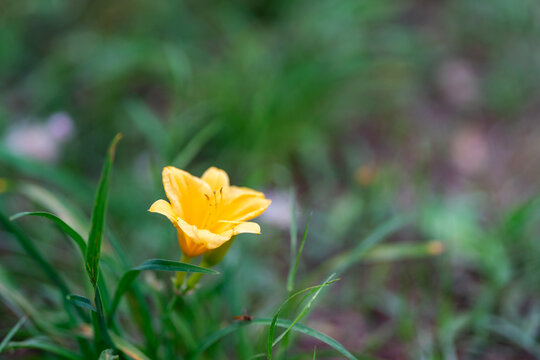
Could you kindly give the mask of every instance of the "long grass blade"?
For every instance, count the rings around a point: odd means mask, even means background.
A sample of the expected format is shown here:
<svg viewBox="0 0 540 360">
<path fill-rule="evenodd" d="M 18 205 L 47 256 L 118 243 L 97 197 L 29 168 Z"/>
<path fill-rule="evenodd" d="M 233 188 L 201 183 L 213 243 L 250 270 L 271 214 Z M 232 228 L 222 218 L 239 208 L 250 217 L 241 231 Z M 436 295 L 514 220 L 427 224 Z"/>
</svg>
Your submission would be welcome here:
<svg viewBox="0 0 540 360">
<path fill-rule="evenodd" d="M 153 270 L 175 272 L 203 273 L 204 274 L 219 274 L 217 271 L 190 264 L 175 261 L 159 259 L 152 259 L 146 261 L 142 264 L 124 273 L 120 280 L 112 302 L 109 311 L 109 319 L 113 319 L 115 315 L 116 310 L 123 295 L 130 287 L 132 283 L 141 271 Z"/>
<path fill-rule="evenodd" d="M 287 288 L 287 289 L 290 294 L 294 288 L 294 283 L 301 256 L 305 243 L 307 236 L 307 234 L 312 214 L 309 215 L 309 216 L 303 233 L 301 242 L 300 247 L 297 253 L 296 254 L 296 258 L 294 264 L 291 268 L 288 275 Z"/>
<path fill-rule="evenodd" d="M 107 204 L 109 182 L 109 178 L 114 158 L 115 150 L 118 143 L 122 136 L 118 133 L 112 141 L 108 151 L 97 192 L 96 193 L 94 206 L 92 214 L 90 230 L 86 254 L 86 267 L 91 283 L 96 286 L 99 273 L 99 264 L 105 219 Z"/>
<path fill-rule="evenodd" d="M 26 316 L 23 316 L 8 333 L 0 343 L 0 355 L 6 347 L 8 343 L 18 331 L 25 322 L 26 322 L 27 318 Z"/>
<path fill-rule="evenodd" d="M 292 292 L 294 285 L 294 274 L 296 271 L 294 263 L 295 263 L 297 248 L 297 231 L 296 206 L 296 202 L 295 195 L 293 190 L 291 190 L 290 195 L 290 265 L 289 272 L 287 278 L 287 289 L 288 293 Z"/>
<path fill-rule="evenodd" d="M 102 299 L 99 286 L 95 286 L 95 299 L 94 299 L 97 315 L 97 317 L 100 333 L 104 340 L 110 347 L 115 348 L 114 343 L 111 338 L 108 330 L 106 317 L 105 315 L 105 311 L 103 307 Z"/>
<path fill-rule="evenodd" d="M 185 168 L 193 159 L 199 152 L 206 143 L 220 130 L 221 126 L 220 124 L 213 122 L 208 125 L 201 130 L 192 138 L 190 142 L 185 145 L 183 149 L 175 158 L 172 162 L 172 165 L 181 168 Z"/>
<path fill-rule="evenodd" d="M 326 344 L 337 351 L 347 359 L 352 360 L 359 360 L 336 340 L 325 334 L 301 324 L 296 324 L 292 325 L 292 322 L 284 319 L 278 319 L 276 322 L 276 326 L 280 328 L 287 328 L 291 327 L 292 331 L 298 332 L 316 339 Z M 255 325 L 264 325 L 268 326 L 272 323 L 273 319 L 267 318 L 256 318 L 251 321 L 237 322 L 227 327 L 223 328 L 212 334 L 202 341 L 197 350 L 188 359 L 193 360 L 198 359 L 204 352 L 204 351 L 227 335 L 232 333 L 244 326 Z"/>
<path fill-rule="evenodd" d="M 342 254 L 339 254 L 330 259 L 322 268 L 326 271 L 335 273 L 338 275 L 344 272 L 363 258 L 367 253 L 372 248 L 391 234 L 395 232 L 410 223 L 410 217 L 398 216 L 380 225 L 367 237 L 353 249 Z"/>
<path fill-rule="evenodd" d="M 122 351 L 125 355 L 134 360 L 152 360 L 132 344 L 123 338 L 111 332 L 111 337 L 118 349 Z"/>
<path fill-rule="evenodd" d="M 430 241 L 428 242 L 404 242 L 388 244 L 380 244 L 374 247 L 366 253 L 364 259 L 370 262 L 393 261 L 397 261 L 411 259 L 416 259 L 437 256 L 444 252 L 444 246 L 442 242 L 438 241 Z"/>
<path fill-rule="evenodd" d="M 274 316 L 274 317 L 270 326 L 268 339 L 267 346 L 267 358 L 271 360 L 272 354 L 272 348 L 276 345 L 287 335 L 294 325 L 298 323 L 309 311 L 316 298 L 318 297 L 323 288 L 338 280 L 339 279 L 333 279 L 335 276 L 335 274 L 331 274 L 321 285 L 311 288 L 305 289 L 296 293 L 292 296 L 287 299 L 280 307 Z M 288 303 L 295 297 L 309 290 L 314 293 L 310 300 L 308 302 L 302 309 L 291 324 L 278 338 L 274 340 L 275 329 L 279 315 L 281 311 L 285 306 Z"/>
<path fill-rule="evenodd" d="M 59 346 L 45 339 L 40 338 L 36 338 L 18 342 L 11 342 L 7 345 L 6 349 L 16 349 L 20 348 L 25 349 L 35 349 L 39 350 L 59 356 L 61 358 L 71 360 L 79 360 L 81 359 L 80 355 Z"/>
</svg>

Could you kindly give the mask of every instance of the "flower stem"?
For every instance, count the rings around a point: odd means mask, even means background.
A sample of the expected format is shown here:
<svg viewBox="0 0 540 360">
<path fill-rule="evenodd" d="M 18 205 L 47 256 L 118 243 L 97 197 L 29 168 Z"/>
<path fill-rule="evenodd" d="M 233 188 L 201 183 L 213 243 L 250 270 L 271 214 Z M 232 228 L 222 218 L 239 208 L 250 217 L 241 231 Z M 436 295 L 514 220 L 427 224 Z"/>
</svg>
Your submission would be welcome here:
<svg viewBox="0 0 540 360">
<path fill-rule="evenodd" d="M 186 272 L 178 272 L 177 271 L 176 276 L 173 280 L 174 285 L 176 292 L 180 292 L 186 276 Z M 190 263 L 192 258 L 189 257 L 184 254 L 183 254 L 180 261 L 181 262 L 189 264 Z"/>
<path fill-rule="evenodd" d="M 194 288 L 197 284 L 203 275 L 202 273 L 194 273 L 189 276 L 185 285 L 182 290 L 182 294 L 186 294 L 186 293 Z M 202 267 L 210 267 L 208 263 L 203 259 L 200 265 Z"/>
</svg>

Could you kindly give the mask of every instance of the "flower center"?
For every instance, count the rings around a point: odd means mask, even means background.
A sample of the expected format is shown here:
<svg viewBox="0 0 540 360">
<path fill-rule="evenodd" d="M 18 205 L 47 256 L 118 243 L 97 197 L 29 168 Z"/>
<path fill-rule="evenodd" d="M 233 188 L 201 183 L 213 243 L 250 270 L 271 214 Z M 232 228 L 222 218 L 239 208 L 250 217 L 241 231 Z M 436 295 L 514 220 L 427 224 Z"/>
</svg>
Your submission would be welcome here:
<svg viewBox="0 0 540 360">
<path fill-rule="evenodd" d="M 205 194 L 204 195 L 207 201 L 207 210 L 204 217 L 203 221 L 202 221 L 200 229 L 205 229 L 210 230 L 215 224 L 219 218 L 222 209 L 223 199 L 223 186 L 217 191 L 213 191 L 211 195 Z"/>
</svg>

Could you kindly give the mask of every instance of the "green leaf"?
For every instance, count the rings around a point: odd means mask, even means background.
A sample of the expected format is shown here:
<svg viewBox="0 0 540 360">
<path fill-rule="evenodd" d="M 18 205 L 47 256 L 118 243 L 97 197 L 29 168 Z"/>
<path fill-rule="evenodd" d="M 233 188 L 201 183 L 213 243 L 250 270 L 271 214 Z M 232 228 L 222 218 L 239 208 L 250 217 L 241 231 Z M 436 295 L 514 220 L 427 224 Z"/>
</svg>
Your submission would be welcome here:
<svg viewBox="0 0 540 360">
<path fill-rule="evenodd" d="M 57 286 L 65 298 L 69 293 L 67 285 L 53 267 L 45 259 L 27 236 L 16 226 L 0 211 L 0 223 L 8 232 L 12 233 L 21 246 L 32 259 L 37 262 L 43 271 L 53 283 Z"/>
<path fill-rule="evenodd" d="M 118 355 L 114 355 L 114 351 L 111 349 L 106 349 L 101 353 L 99 359 L 97 360 L 118 360 L 119 358 L 119 356 Z"/>
<path fill-rule="evenodd" d="M 311 218 L 311 214 L 310 214 L 305 227 L 301 242 L 300 247 L 296 255 L 296 259 L 293 266 L 291 262 L 291 267 L 288 276 L 287 285 L 287 289 L 290 294 L 294 288 L 294 282 L 299 264 L 302 252 L 304 247 Z"/>
<path fill-rule="evenodd" d="M 367 253 L 371 249 L 377 244 L 386 238 L 386 237 L 410 223 L 410 217 L 398 216 L 380 225 L 367 237 L 353 249 L 337 255 L 330 259 L 323 267 L 324 270 L 330 272 L 334 272 L 339 275 L 344 272 L 350 267 L 362 259 Z"/>
<path fill-rule="evenodd" d="M 97 318 L 99 327 L 99 331 L 104 340 L 110 347 L 115 348 L 114 343 L 111 338 L 107 326 L 107 321 L 105 315 L 105 311 L 103 307 L 102 299 L 99 286 L 95 285 L 95 296 L 94 301 L 96 306 Z"/>
<path fill-rule="evenodd" d="M 371 262 L 390 261 L 396 261 L 429 257 L 438 256 L 444 251 L 444 247 L 442 243 L 438 241 L 431 241 L 427 242 L 403 242 L 388 244 L 380 244 L 374 247 L 366 253 L 364 259 Z"/>
<path fill-rule="evenodd" d="M 534 337 L 528 334 L 520 327 L 501 317 L 491 316 L 485 324 L 486 328 L 499 335 L 504 337 L 519 347 L 527 351 L 536 358 L 540 358 L 540 345 Z"/>
<path fill-rule="evenodd" d="M 0 355 L 6 347 L 8 343 L 18 331 L 22 325 L 26 322 L 27 318 L 26 316 L 23 316 L 8 333 L 5 337 L 0 344 Z"/>
<path fill-rule="evenodd" d="M 69 350 L 63 348 L 55 344 L 48 340 L 41 338 L 35 338 L 19 342 L 9 342 L 6 348 L 9 349 L 25 348 L 26 349 L 35 349 L 54 354 L 62 358 L 72 360 L 80 360 L 81 358 L 79 355 Z"/>
<path fill-rule="evenodd" d="M 321 284 L 317 286 L 311 287 L 297 292 L 291 296 L 283 302 L 276 312 L 272 320 L 270 326 L 267 344 L 267 358 L 271 360 L 272 353 L 272 349 L 278 342 L 282 340 L 287 333 L 292 329 L 292 327 L 306 315 L 311 307 L 311 306 L 320 293 L 323 288 L 338 280 L 333 278 L 336 274 L 332 274 Z M 306 292 L 314 293 L 313 297 L 311 298 L 288 328 L 274 341 L 275 330 L 278 318 L 282 310 L 292 299 Z"/>
<path fill-rule="evenodd" d="M 54 192 L 39 185 L 23 181 L 19 181 L 16 186 L 17 192 L 18 192 L 32 201 L 38 204 L 49 212 L 55 214 L 74 229 L 85 239 L 88 237 L 89 226 L 89 222 L 82 210 L 76 206 L 62 195 L 57 192 Z"/>
<path fill-rule="evenodd" d="M 137 348 L 126 340 L 115 334 L 111 332 L 111 337 L 118 349 L 122 351 L 125 355 L 134 360 L 152 360 Z"/>
<path fill-rule="evenodd" d="M 10 220 L 15 220 L 25 216 L 38 216 L 46 218 L 53 221 L 55 224 L 59 226 L 62 231 L 72 239 L 84 258 L 86 251 L 86 243 L 81 235 L 70 226 L 61 219 L 55 215 L 51 213 L 45 212 L 22 212 L 11 216 Z"/>
<path fill-rule="evenodd" d="M 0 162 L 6 164 L 21 173 L 38 179 L 41 181 L 47 181 L 55 184 L 60 188 L 73 194 L 82 200 L 86 200 L 89 188 L 83 180 L 72 174 L 64 171 L 57 167 L 52 166 L 20 156 L 15 155 L 5 147 L 0 144 Z"/>
<path fill-rule="evenodd" d="M 150 144 L 163 155 L 169 147 L 169 137 L 167 132 L 162 123 L 154 113 L 149 108 L 144 102 L 131 100 L 125 103 L 126 110 L 142 135 L 145 136 Z"/>
<path fill-rule="evenodd" d="M 119 282 L 109 312 L 109 319 L 113 319 L 115 314 L 116 309 L 123 295 L 129 288 L 134 280 L 141 271 L 151 270 L 195 273 L 214 274 L 219 274 L 217 271 L 190 264 L 168 260 L 158 259 L 152 259 L 146 261 L 142 264 L 124 273 Z"/>
<path fill-rule="evenodd" d="M 297 231 L 296 206 L 295 207 L 296 202 L 294 192 L 295 191 L 291 190 L 290 195 L 290 201 L 291 205 L 290 210 L 290 268 L 287 279 L 287 289 L 288 293 L 292 292 L 293 288 L 294 276 L 293 271 L 295 272 L 294 266 L 295 258 L 297 258 L 296 254 L 297 248 Z"/>
<path fill-rule="evenodd" d="M 208 125 L 201 130 L 192 138 L 190 142 L 183 147 L 183 149 L 175 158 L 171 163 L 174 166 L 180 168 L 185 168 L 193 159 L 199 152 L 202 148 L 220 129 L 221 125 L 215 122 Z"/>
<path fill-rule="evenodd" d="M 21 317 L 26 315 L 40 331 L 52 335 L 58 335 L 56 329 L 47 321 L 43 320 L 39 311 L 28 298 L 28 297 L 20 293 L 20 287 L 14 284 L 8 276 L 7 271 L 0 266 L 0 297 L 15 313 Z"/>
<path fill-rule="evenodd" d="M 98 189 L 96 193 L 93 211 L 92 213 L 91 224 L 86 254 L 86 268 L 91 282 L 95 287 L 99 274 L 99 262 L 101 251 L 101 247 L 106 213 L 108 193 L 109 183 L 109 178 L 114 158 L 115 150 L 118 143 L 122 136 L 121 134 L 117 134 L 110 145 L 103 169 Z"/>
<path fill-rule="evenodd" d="M 282 328 L 287 328 L 291 327 L 292 331 L 298 332 L 316 339 L 326 344 L 334 349 L 344 356 L 346 359 L 353 360 L 359 360 L 336 340 L 325 334 L 301 324 L 293 324 L 289 320 L 278 319 L 276 322 L 276 326 Z M 198 358 L 209 347 L 227 335 L 235 331 L 244 326 L 255 325 L 271 325 L 273 319 L 267 318 L 256 318 L 251 321 L 237 322 L 227 327 L 221 329 L 207 337 L 199 346 L 198 348 L 189 359 L 194 360 Z"/>
<path fill-rule="evenodd" d="M 94 307 L 89 299 L 85 297 L 73 294 L 71 294 L 67 296 L 68 301 L 69 301 L 75 305 L 92 311 L 95 312 L 97 311 Z"/>
</svg>

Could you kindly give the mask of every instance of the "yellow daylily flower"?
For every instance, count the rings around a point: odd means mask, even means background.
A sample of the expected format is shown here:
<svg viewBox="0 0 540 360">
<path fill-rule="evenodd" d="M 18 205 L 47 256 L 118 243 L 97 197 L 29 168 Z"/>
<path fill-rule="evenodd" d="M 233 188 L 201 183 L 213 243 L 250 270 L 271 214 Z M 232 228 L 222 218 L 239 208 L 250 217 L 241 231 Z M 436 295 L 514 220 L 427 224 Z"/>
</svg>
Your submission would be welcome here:
<svg viewBox="0 0 540 360">
<path fill-rule="evenodd" d="M 166 195 L 169 201 L 158 200 L 152 204 L 149 211 L 161 214 L 167 217 L 177 229 L 179 244 L 184 255 L 191 258 L 222 246 L 234 236 L 241 233 L 251 233 L 260 234 L 259 224 L 247 221 L 260 215 L 267 209 L 271 202 L 263 193 L 247 188 L 231 186 L 226 172 L 220 169 L 212 167 L 205 171 L 201 178 L 192 175 L 185 171 L 168 165 L 163 169 L 162 178 Z"/>
</svg>

